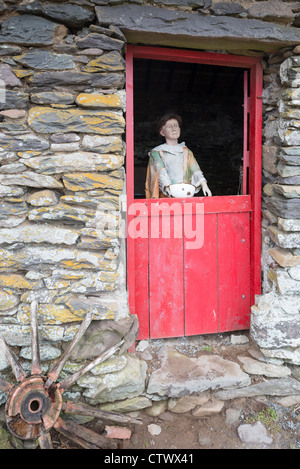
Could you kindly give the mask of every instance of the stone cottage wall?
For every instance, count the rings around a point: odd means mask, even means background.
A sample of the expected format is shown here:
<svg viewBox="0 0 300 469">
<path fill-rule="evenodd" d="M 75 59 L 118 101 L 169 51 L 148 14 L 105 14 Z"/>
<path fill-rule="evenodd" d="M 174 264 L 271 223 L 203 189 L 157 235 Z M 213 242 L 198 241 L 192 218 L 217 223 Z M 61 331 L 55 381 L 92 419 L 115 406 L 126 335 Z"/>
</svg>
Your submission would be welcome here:
<svg viewBox="0 0 300 469">
<path fill-rule="evenodd" d="M 90 399 L 97 395 L 95 383 L 106 373 L 130 369 L 130 375 L 137 374 L 136 383 L 131 383 L 132 392 L 143 392 L 144 373 L 139 362 L 126 353 L 137 335 L 136 318 L 129 316 L 126 289 L 124 239 L 121 232 L 124 221 L 121 214 L 125 179 L 124 163 L 125 147 L 123 140 L 125 125 L 125 63 L 124 59 L 125 37 L 115 28 L 96 26 L 94 7 L 88 3 L 88 7 L 70 3 L 21 2 L 2 2 L 4 15 L 0 35 L 0 76 L 1 80 L 0 127 L 0 333 L 9 345 L 18 348 L 18 355 L 28 370 L 30 361 L 30 303 L 36 299 L 39 305 L 41 357 L 45 374 L 51 360 L 57 360 L 68 343 L 74 336 L 82 320 L 88 311 L 94 312 L 94 319 L 79 348 L 75 350 L 63 373 L 72 373 L 82 366 L 80 361 L 93 358 L 128 334 L 129 338 L 123 346 L 121 355 L 110 360 L 105 366 L 95 369 L 91 375 L 94 383 L 93 393 L 89 392 Z M 5 377 L 10 370 L 4 355 L 0 352 L 0 369 Z M 88 375 L 77 389 L 82 391 L 90 386 Z"/>
<path fill-rule="evenodd" d="M 262 256 L 263 280 L 263 295 L 257 299 L 257 303 L 252 309 L 251 327 L 252 337 L 259 346 L 265 359 L 285 361 L 299 365 L 300 361 L 300 216 L 300 136 L 299 126 L 300 84 L 300 48 L 296 47 L 293 51 L 286 50 L 269 58 L 265 71 L 265 81 L 264 94 L 265 116 L 263 152 L 263 178 L 264 182 L 262 211 L 263 215 L 262 228 L 263 249 Z"/>
<path fill-rule="evenodd" d="M 146 364 L 127 352 L 136 335 L 136 322 L 128 313 L 125 271 L 125 242 L 120 232 L 122 217 L 120 199 L 125 193 L 125 70 L 124 57 L 126 42 L 121 26 L 112 20 L 98 21 L 97 10 L 103 6 L 127 5 L 136 6 L 147 5 L 157 7 L 162 11 L 198 12 L 203 18 L 218 17 L 224 22 L 237 17 L 242 23 L 244 19 L 258 19 L 260 27 L 272 25 L 268 30 L 274 43 L 289 37 L 289 26 L 299 27 L 300 10 L 298 2 L 282 1 L 255 1 L 219 2 L 208 0 L 82 0 L 51 2 L 40 0 L 0 0 L 0 7 L 0 272 L 0 333 L 15 350 L 28 370 L 30 362 L 30 340 L 29 319 L 30 303 L 36 298 L 38 302 L 43 370 L 47 374 L 50 361 L 57 359 L 74 335 L 87 311 L 94 311 L 94 321 L 81 344 L 62 373 L 71 373 L 78 369 L 81 362 L 97 355 L 107 346 L 129 333 L 129 339 L 121 353 L 80 381 L 73 391 L 74 400 L 81 394 L 92 404 L 141 395 L 145 390 Z M 299 326 L 299 245 L 299 127 L 299 62 L 293 44 L 278 53 L 265 56 L 264 210 L 263 255 L 263 295 L 253 310 L 253 336 L 265 355 L 279 356 L 278 348 L 293 354 L 287 358 L 296 363 L 298 336 L 281 342 Z M 266 299 L 268 309 L 272 300 L 278 320 L 274 327 L 263 304 Z M 0 373 L 8 377 L 9 365 L 0 352 Z M 271 338 L 275 326 L 277 340 L 264 343 L 265 331 Z M 249 50 L 245 44 L 244 55 L 260 53 L 265 49 Z M 174 17 L 166 22 L 171 31 L 178 23 Z M 272 30 L 274 23 L 283 27 L 280 32 Z M 278 333 L 284 319 L 285 330 Z M 1 393 L 0 403 L 6 399 Z M 145 34 L 142 43 L 148 43 Z M 231 53 L 228 49 L 219 52 Z"/>
</svg>

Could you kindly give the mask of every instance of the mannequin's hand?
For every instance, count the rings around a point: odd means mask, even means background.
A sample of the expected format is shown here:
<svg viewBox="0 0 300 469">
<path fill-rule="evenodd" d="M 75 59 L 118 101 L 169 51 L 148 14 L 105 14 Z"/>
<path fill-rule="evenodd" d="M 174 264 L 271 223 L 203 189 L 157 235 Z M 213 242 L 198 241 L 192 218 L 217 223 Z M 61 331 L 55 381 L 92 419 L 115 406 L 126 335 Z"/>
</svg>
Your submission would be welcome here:
<svg viewBox="0 0 300 469">
<path fill-rule="evenodd" d="M 173 197 L 171 193 L 170 186 L 171 185 L 167 186 L 166 185 L 165 189 L 164 189 L 168 196 L 169 197 Z"/>
<path fill-rule="evenodd" d="M 208 187 L 206 182 L 204 180 L 204 183 L 203 181 L 201 185 L 202 189 L 202 190 L 205 196 L 212 196 L 212 194 L 209 188 Z"/>
</svg>

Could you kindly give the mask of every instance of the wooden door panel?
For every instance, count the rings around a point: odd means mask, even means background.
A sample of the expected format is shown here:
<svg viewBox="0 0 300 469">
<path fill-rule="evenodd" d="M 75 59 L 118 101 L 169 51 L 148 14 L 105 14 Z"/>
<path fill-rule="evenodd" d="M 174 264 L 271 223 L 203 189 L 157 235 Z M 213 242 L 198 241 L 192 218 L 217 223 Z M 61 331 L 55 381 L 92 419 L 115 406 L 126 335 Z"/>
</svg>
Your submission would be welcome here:
<svg viewBox="0 0 300 469">
<path fill-rule="evenodd" d="M 135 256 L 134 260 L 135 264 L 135 300 L 136 310 L 139 320 L 139 331 L 138 340 L 146 339 L 149 338 L 149 299 L 148 276 L 148 267 L 149 263 L 148 254 L 148 233 L 142 233 L 143 237 L 136 238 L 134 241 Z"/>
<path fill-rule="evenodd" d="M 219 331 L 222 332 L 249 328 L 250 302 L 250 249 L 249 220 L 250 214 L 246 212 L 244 213 L 236 213 L 218 214 L 218 255 L 219 277 Z"/>
<path fill-rule="evenodd" d="M 185 277 L 185 335 L 193 335 L 218 332 L 218 299 L 217 256 L 217 214 L 206 214 L 204 217 L 204 236 L 202 248 L 196 249 L 187 249 L 185 242 L 184 259 L 185 267 L 184 271 Z"/>
<path fill-rule="evenodd" d="M 177 216 L 170 216 L 170 238 L 163 238 L 160 233 L 159 239 L 149 235 L 149 283 L 150 315 L 150 338 L 157 338 L 178 337 L 184 335 L 184 312 L 183 289 L 183 239 L 174 237 L 174 220 L 177 221 Z M 151 230 L 153 223 L 157 223 L 157 217 L 153 216 L 150 218 L 149 229 Z M 160 223 L 164 217 L 160 216 Z"/>
</svg>

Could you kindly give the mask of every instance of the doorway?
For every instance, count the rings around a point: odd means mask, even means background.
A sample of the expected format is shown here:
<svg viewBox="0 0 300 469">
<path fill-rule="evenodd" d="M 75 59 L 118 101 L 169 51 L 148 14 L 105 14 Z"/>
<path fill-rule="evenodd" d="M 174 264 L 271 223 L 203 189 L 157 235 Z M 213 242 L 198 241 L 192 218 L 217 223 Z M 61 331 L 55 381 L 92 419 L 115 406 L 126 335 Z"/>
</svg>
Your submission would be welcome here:
<svg viewBox="0 0 300 469">
<path fill-rule="evenodd" d="M 243 140 L 244 69 L 212 65 L 164 61 L 149 59 L 133 59 L 134 75 L 134 191 L 135 199 L 145 198 L 144 187 L 150 150 L 164 141 L 156 132 L 158 119 L 165 114 L 170 113 L 176 114 L 182 117 L 183 123 L 181 138 L 193 152 L 206 178 L 213 195 L 235 195 L 242 194 Z"/>
<path fill-rule="evenodd" d="M 260 254 L 260 204 L 261 92 L 262 80 L 260 62 L 253 58 L 168 49 L 129 46 L 127 56 L 127 183 L 128 227 L 140 227 L 133 233 L 129 228 L 127 238 L 128 288 L 130 311 L 138 315 L 140 326 L 139 339 L 183 336 L 249 328 L 250 308 L 255 295 L 260 292 L 260 266 L 256 262 Z M 201 193 L 192 199 L 176 199 L 176 210 L 174 210 L 174 199 L 145 200 L 144 189 L 149 150 L 160 143 L 156 131 L 156 122 L 166 111 L 180 114 L 183 119 L 182 139 L 195 154 L 214 197 L 204 198 Z M 189 224 L 195 228 L 193 232 L 196 237 L 201 232 L 203 243 L 190 250 L 184 228 Z M 161 227 L 166 218 L 172 230 L 168 237 L 153 235 L 153 225 Z M 175 235 L 175 225 L 182 228 L 182 236 Z M 188 205 L 189 213 L 184 213 Z"/>
</svg>

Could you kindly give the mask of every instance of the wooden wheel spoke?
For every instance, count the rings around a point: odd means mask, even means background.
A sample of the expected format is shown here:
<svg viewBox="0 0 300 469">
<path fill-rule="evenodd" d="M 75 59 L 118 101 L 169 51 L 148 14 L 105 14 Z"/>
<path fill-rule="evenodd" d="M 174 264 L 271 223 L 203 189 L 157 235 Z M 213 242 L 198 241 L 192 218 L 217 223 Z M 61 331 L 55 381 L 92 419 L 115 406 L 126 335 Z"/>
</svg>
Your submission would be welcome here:
<svg viewBox="0 0 300 469">
<path fill-rule="evenodd" d="M 44 432 L 46 433 L 42 433 L 40 437 L 38 438 L 38 442 L 41 449 L 53 449 L 53 447 L 51 437 L 49 432 Z"/>
<path fill-rule="evenodd" d="M 88 416 L 101 419 L 103 421 L 113 422 L 117 423 L 126 424 L 130 423 L 137 424 L 142 424 L 142 421 L 129 416 L 119 414 L 115 412 L 111 412 L 100 409 L 94 408 L 88 405 L 80 403 L 73 403 L 67 402 L 62 404 L 62 409 L 65 413 L 72 414 Z"/>
<path fill-rule="evenodd" d="M 26 373 L 22 367 L 13 351 L 9 348 L 4 339 L 0 336 L 0 347 L 5 355 L 10 364 L 11 367 L 17 381 L 19 382 L 26 378 Z"/>
<path fill-rule="evenodd" d="M 38 324 L 37 318 L 38 316 L 38 305 L 36 301 L 33 301 L 31 305 L 31 352 L 32 356 L 31 369 L 31 374 L 40 374 L 41 372 L 40 351 L 39 347 Z"/>
<path fill-rule="evenodd" d="M 115 443 L 110 441 L 104 437 L 86 428 L 79 425 L 74 422 L 62 420 L 63 419 L 59 418 L 54 427 L 57 431 L 71 440 L 75 443 L 81 446 L 86 449 L 104 449 L 115 448 Z"/>
<path fill-rule="evenodd" d="M 5 380 L 4 378 L 0 377 L 0 390 L 6 394 L 9 394 L 10 390 L 15 386 L 13 384 Z"/>
<path fill-rule="evenodd" d="M 93 317 L 93 313 L 88 313 L 85 317 L 80 326 L 73 340 L 68 347 L 59 360 L 53 368 L 48 375 L 48 379 L 46 383 L 46 388 L 48 388 L 52 383 L 56 381 L 60 374 L 62 369 L 75 347 L 78 343 L 86 331 L 89 326 L 91 322 Z"/>
<path fill-rule="evenodd" d="M 58 384 L 59 388 L 62 393 L 67 389 L 73 385 L 78 379 L 88 372 L 93 368 L 103 362 L 109 358 L 115 353 L 116 353 L 124 342 L 123 339 L 121 342 L 113 346 L 107 350 L 95 359 L 81 368 L 79 371 L 68 377 Z"/>
</svg>

